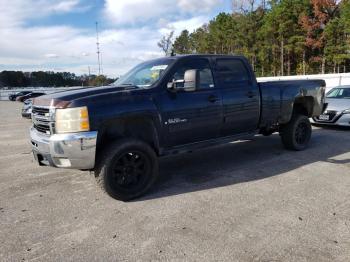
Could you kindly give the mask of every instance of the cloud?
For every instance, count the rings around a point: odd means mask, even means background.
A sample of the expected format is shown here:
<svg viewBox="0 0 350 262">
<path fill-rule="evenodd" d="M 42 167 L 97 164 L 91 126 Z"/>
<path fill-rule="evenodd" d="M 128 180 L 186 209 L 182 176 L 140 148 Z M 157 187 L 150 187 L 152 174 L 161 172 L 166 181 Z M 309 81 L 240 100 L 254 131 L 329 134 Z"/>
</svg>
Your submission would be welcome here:
<svg viewBox="0 0 350 262">
<path fill-rule="evenodd" d="M 61 1 L 54 5 L 53 5 L 51 9 L 56 12 L 71 12 L 73 10 L 77 8 L 80 2 L 79 0 L 68 0 L 66 1 Z"/>
<path fill-rule="evenodd" d="M 163 35 L 167 34 L 171 31 L 174 31 L 175 35 L 179 35 L 182 31 L 186 29 L 190 32 L 192 32 L 207 22 L 208 22 L 208 17 L 204 16 L 199 16 L 197 17 L 193 17 L 189 19 L 174 21 L 176 22 L 169 22 L 163 27 L 158 31 Z"/>
<path fill-rule="evenodd" d="M 93 31 L 88 33 L 71 27 L 62 27 L 52 26 L 50 27 L 12 28 L 10 32 L 4 33 L 0 27 L 0 34 L 4 37 L 0 44 L 0 71 L 10 67 L 28 71 L 39 70 L 53 70 L 61 67 L 65 71 L 70 70 L 78 74 L 85 74 L 89 65 L 91 69 L 91 73 L 97 73 L 97 62 L 95 33 Z M 160 37 L 160 33 L 156 30 L 146 28 L 110 30 L 101 30 L 100 35 L 101 49 L 102 53 L 104 73 L 110 76 L 118 76 L 124 73 L 136 64 L 148 59 L 163 56 L 156 44 Z M 25 45 L 22 43 L 25 38 Z"/>
<path fill-rule="evenodd" d="M 0 70 L 11 69 L 30 71 L 39 70 L 71 71 L 77 74 L 86 74 L 89 67 L 93 75 L 98 72 L 96 49 L 96 37 L 93 25 L 88 29 L 78 28 L 69 18 L 65 25 L 55 24 L 45 25 L 44 17 L 53 17 L 58 14 L 69 15 L 74 18 L 74 13 L 86 11 L 90 7 L 86 0 L 0 0 L 0 8 L 1 12 L 0 19 Z M 173 30 L 178 34 L 185 29 L 192 31 L 210 19 L 216 12 L 211 10 L 216 8 L 216 4 L 225 0 L 204 0 L 199 2 L 192 0 L 106 0 L 99 13 L 101 22 L 100 40 L 104 73 L 110 76 L 118 76 L 124 73 L 136 64 L 146 60 L 164 55 L 156 45 L 163 34 Z M 103 18 L 106 14 L 111 23 L 104 24 Z M 31 20 L 35 20 L 35 26 L 31 26 Z"/>
<path fill-rule="evenodd" d="M 159 22 L 164 22 L 164 17 L 171 20 L 177 19 L 185 16 L 189 14 L 197 14 L 210 13 L 214 7 L 215 9 L 222 4 L 224 0 L 168 0 L 130 0 L 126 1 L 106 0 L 105 2 L 104 11 L 111 23 L 120 25 L 133 24 L 155 20 Z"/>
<path fill-rule="evenodd" d="M 44 57 L 49 58 L 57 58 L 60 56 L 56 54 L 51 53 L 49 54 L 45 54 Z"/>
<path fill-rule="evenodd" d="M 0 70 L 12 68 L 29 71 L 38 70 L 53 70 L 61 69 L 65 71 L 70 70 L 78 74 L 85 74 L 89 66 L 92 73 L 97 73 L 97 63 L 95 31 L 82 29 L 70 26 L 27 26 L 27 22 L 31 19 L 36 19 L 58 13 L 76 12 L 81 1 L 33 0 L 12 0 L 5 4 L 4 0 L 0 0 L 0 10 L 6 10 L 0 17 L 0 23 L 4 22 L 0 28 L 1 39 L 0 44 Z M 146 26 L 138 28 L 130 29 L 126 28 L 101 30 L 100 39 L 104 72 L 111 76 L 119 76 L 136 64 L 147 59 L 158 57 L 162 55 L 156 44 L 160 37 L 160 33 L 152 27 Z"/>
<path fill-rule="evenodd" d="M 221 0 L 203 0 L 199 1 L 193 0 L 178 0 L 178 5 L 181 9 L 181 10 L 193 13 L 200 11 L 203 12 L 208 12 L 212 9 L 223 3 L 223 1 Z"/>
<path fill-rule="evenodd" d="M 160 1 L 156 0 L 131 0 L 125 1 L 105 0 L 105 12 L 110 21 L 115 24 L 123 24 L 134 23 L 148 20 L 156 17 L 169 11 L 171 7 L 171 0 L 164 0 Z"/>
<path fill-rule="evenodd" d="M 0 22 L 1 26 L 9 28 L 11 27 L 23 25 L 30 19 L 39 19 L 57 13 L 59 14 L 73 12 L 79 12 L 91 7 L 84 5 L 82 5 L 81 0 L 17 0 L 0 0 L 0 11 L 1 9 Z"/>
</svg>

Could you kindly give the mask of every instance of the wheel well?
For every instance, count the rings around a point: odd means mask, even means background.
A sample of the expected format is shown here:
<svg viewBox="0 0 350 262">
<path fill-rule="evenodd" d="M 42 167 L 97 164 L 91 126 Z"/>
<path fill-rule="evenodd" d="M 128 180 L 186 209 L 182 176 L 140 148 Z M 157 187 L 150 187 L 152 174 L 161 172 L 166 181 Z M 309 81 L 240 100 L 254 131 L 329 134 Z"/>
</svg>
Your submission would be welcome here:
<svg viewBox="0 0 350 262">
<path fill-rule="evenodd" d="M 300 114 L 304 115 L 308 117 L 311 117 L 313 114 L 314 101 L 312 97 L 300 97 L 302 98 L 297 98 L 294 103 L 293 109 L 293 113 L 296 114 Z"/>
<path fill-rule="evenodd" d="M 101 130 L 99 131 L 97 145 L 97 150 L 100 150 L 107 146 L 112 142 L 126 137 L 139 139 L 148 144 L 154 149 L 157 154 L 159 154 L 159 145 L 157 132 L 154 123 L 151 119 L 143 118 L 139 118 L 135 118 L 119 119 L 111 121 L 105 124 Z"/>
</svg>

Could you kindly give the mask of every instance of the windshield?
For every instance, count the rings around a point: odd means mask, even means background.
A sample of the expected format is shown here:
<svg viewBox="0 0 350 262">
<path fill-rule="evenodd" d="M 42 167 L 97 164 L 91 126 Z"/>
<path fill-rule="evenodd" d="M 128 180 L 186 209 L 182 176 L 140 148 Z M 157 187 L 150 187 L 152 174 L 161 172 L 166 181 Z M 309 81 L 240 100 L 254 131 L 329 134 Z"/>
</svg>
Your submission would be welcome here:
<svg viewBox="0 0 350 262">
<path fill-rule="evenodd" d="M 327 97 L 327 98 L 331 98 L 346 99 L 350 99 L 350 88 L 335 88 L 328 92 Z"/>
<path fill-rule="evenodd" d="M 164 73 L 164 72 L 173 61 L 174 60 L 168 59 L 155 60 L 157 61 L 146 62 L 139 65 L 134 68 L 127 73 L 116 81 L 113 85 L 118 86 L 131 86 L 145 88 L 149 88 L 155 84 L 161 77 Z"/>
</svg>

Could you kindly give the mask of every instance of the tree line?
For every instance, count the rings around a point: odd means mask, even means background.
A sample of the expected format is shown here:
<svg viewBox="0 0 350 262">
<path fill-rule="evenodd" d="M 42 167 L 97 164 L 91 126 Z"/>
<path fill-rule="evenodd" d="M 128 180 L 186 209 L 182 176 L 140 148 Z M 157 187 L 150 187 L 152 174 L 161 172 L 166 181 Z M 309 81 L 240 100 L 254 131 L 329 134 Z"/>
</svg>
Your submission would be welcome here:
<svg viewBox="0 0 350 262">
<path fill-rule="evenodd" d="M 77 76 L 73 73 L 67 72 L 61 72 L 41 71 L 33 72 L 11 71 L 2 71 L 0 74 L 0 86 L 7 87 L 60 87 L 83 86 L 96 86 L 107 85 L 115 81 L 115 79 L 108 78 L 103 75 L 92 75 L 88 76 L 88 75 Z"/>
<path fill-rule="evenodd" d="M 212 54 L 242 54 L 248 58 L 254 70 L 258 76 L 277 76 L 301 74 L 336 73 L 350 71 L 350 0 L 337 1 L 333 0 L 283 0 L 261 1 L 256 5 L 254 0 L 249 0 L 248 8 L 243 8 L 243 4 L 237 9 L 233 9 L 233 13 L 220 13 L 212 20 L 192 32 L 184 29 L 173 42 L 169 36 L 164 36 L 158 44 L 166 54 L 170 49 L 164 50 L 164 43 L 172 42 L 172 51 L 178 54 L 207 53 Z"/>
</svg>

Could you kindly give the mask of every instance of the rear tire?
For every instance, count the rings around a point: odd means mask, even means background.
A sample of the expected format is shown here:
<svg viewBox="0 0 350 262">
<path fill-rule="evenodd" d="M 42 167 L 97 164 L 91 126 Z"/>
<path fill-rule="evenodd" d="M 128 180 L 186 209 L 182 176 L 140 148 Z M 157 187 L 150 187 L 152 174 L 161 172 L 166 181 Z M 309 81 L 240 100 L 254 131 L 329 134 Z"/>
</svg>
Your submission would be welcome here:
<svg viewBox="0 0 350 262">
<path fill-rule="evenodd" d="M 306 149 L 308 145 L 311 138 L 312 131 L 312 127 L 310 122 L 307 116 L 303 115 L 293 115 L 289 123 L 281 127 L 280 132 L 281 139 L 283 144 L 287 149 L 291 150 L 300 151 Z"/>
<path fill-rule="evenodd" d="M 100 155 L 95 170 L 95 175 L 97 182 L 106 193 L 118 200 L 127 201 L 140 196 L 146 192 L 155 182 L 158 176 L 158 162 L 157 157 L 153 149 L 147 144 L 139 140 L 133 139 L 123 139 L 114 143 L 103 151 Z"/>
</svg>

